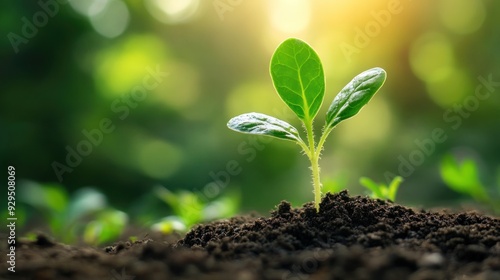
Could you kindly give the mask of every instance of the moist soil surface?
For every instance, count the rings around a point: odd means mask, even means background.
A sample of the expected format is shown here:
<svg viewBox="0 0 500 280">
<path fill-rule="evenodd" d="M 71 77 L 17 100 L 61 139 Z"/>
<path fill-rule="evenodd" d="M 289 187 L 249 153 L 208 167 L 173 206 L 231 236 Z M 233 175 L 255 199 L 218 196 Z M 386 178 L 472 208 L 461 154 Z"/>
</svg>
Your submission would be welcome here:
<svg viewBox="0 0 500 280">
<path fill-rule="evenodd" d="M 120 242 L 104 248 L 97 248 L 82 246 L 71 246 L 54 242 L 40 234 L 36 241 L 20 243 L 16 250 L 15 273 L 9 272 L 6 265 L 7 257 L 2 246 L 0 279 L 200 279 L 291 279 L 295 280 L 310 279 L 470 279 L 500 279 L 500 219 L 472 212 L 454 213 L 445 211 L 435 212 L 411 209 L 394 203 L 357 196 L 353 198 L 345 191 L 337 194 L 327 194 L 322 201 L 318 214 L 311 202 L 299 208 L 292 208 L 288 202 L 281 202 L 269 217 L 242 216 L 198 226 L 179 239 L 172 236 L 145 239 L 134 242 Z"/>
</svg>

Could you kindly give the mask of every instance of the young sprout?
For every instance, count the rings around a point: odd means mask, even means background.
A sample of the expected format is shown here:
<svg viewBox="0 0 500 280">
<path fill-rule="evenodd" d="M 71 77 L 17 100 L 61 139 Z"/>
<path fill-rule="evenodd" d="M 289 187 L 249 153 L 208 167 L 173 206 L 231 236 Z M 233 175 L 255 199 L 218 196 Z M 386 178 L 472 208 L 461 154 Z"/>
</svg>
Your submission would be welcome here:
<svg viewBox="0 0 500 280">
<path fill-rule="evenodd" d="M 152 225 L 153 229 L 167 234 L 176 231 L 181 232 L 185 232 L 190 229 L 195 225 L 201 222 L 230 217 L 237 213 L 240 200 L 239 193 L 235 192 L 228 193 L 212 201 L 208 201 L 199 194 L 185 190 L 182 190 L 175 193 L 162 186 L 157 186 L 154 190 L 156 196 L 168 205 L 172 210 L 173 214 L 164 218 Z"/>
<path fill-rule="evenodd" d="M 488 195 L 485 188 L 480 180 L 476 162 L 472 159 L 465 158 L 460 164 L 452 155 L 447 155 L 442 158 L 440 169 L 441 176 L 443 180 L 448 186 L 451 189 L 455 191 L 469 196 L 478 201 L 488 201 Z"/>
<path fill-rule="evenodd" d="M 473 159 L 467 158 L 463 159 L 460 163 L 455 157 L 449 154 L 442 158 L 440 169 L 441 177 L 445 184 L 451 189 L 457 192 L 468 196 L 472 198 L 477 202 L 489 205 L 492 210 L 497 213 L 500 213 L 500 188 L 499 186 L 496 196 L 492 189 L 490 193 L 487 187 L 482 183 L 479 174 L 479 169 L 477 164 Z M 500 185 L 500 179 L 497 183 Z M 500 178 L 499 174 L 496 175 Z"/>
<path fill-rule="evenodd" d="M 321 187 L 319 161 L 320 155 L 327 137 L 336 125 L 358 113 L 363 106 L 367 103 L 383 84 L 386 78 L 386 72 L 380 68 L 373 68 L 358 75 L 346 85 L 334 99 L 326 114 L 326 121 L 323 127 L 320 139 L 316 142 L 313 126 L 313 121 L 321 106 L 324 98 L 325 82 L 322 64 L 316 52 L 306 43 L 298 39 L 290 38 L 280 44 L 273 55 L 270 65 L 270 73 L 277 93 L 284 102 L 297 116 L 302 122 L 306 132 L 306 142 L 301 137 L 297 129 L 286 122 L 261 113 L 248 113 L 232 118 L 227 124 L 230 129 L 244 133 L 269 136 L 294 142 L 299 145 L 310 160 L 313 179 L 315 208 L 318 212 L 321 198 Z"/>
<path fill-rule="evenodd" d="M 108 206 L 105 195 L 93 188 L 83 188 L 77 191 L 71 196 L 66 191 L 62 186 L 49 184 L 40 184 L 32 182 L 25 182 L 20 192 L 19 197 L 20 202 L 30 206 L 45 220 L 54 236 L 64 242 L 71 243 L 78 241 L 79 236 L 83 236 L 83 241 L 89 244 L 97 245 L 114 240 L 119 237 L 127 225 L 128 221 L 128 215 L 123 212 Z"/>
<path fill-rule="evenodd" d="M 389 186 L 381 183 L 377 184 L 372 180 L 366 177 L 360 178 L 360 184 L 371 191 L 370 197 L 385 200 L 389 200 L 394 202 L 396 197 L 399 186 L 402 182 L 403 178 L 399 176 L 394 177 Z"/>
</svg>

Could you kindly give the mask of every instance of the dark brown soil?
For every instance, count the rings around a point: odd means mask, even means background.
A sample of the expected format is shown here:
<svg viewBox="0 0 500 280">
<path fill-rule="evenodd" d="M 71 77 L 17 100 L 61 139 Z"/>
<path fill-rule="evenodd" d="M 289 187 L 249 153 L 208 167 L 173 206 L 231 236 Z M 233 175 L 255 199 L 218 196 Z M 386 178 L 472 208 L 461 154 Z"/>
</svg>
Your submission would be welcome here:
<svg viewBox="0 0 500 280">
<path fill-rule="evenodd" d="M 69 246 L 52 242 L 43 236 L 39 236 L 37 241 L 23 244 L 16 251 L 16 273 L 8 272 L 6 268 L 6 254 L 2 253 L 1 260 L 2 264 L 1 279 L 223 279 L 286 279 L 290 280 L 315 279 L 458 279 L 500 279 L 500 219 L 476 213 L 452 213 L 419 211 L 388 202 L 361 197 L 350 197 L 345 191 L 338 194 L 327 194 L 321 204 L 321 209 L 318 214 L 311 203 L 297 209 L 291 208 L 289 203 L 283 202 L 271 213 L 271 217 L 237 217 L 224 221 L 219 221 L 196 227 L 181 240 L 157 239 L 147 239 L 133 243 L 125 242 L 101 249 Z"/>
</svg>

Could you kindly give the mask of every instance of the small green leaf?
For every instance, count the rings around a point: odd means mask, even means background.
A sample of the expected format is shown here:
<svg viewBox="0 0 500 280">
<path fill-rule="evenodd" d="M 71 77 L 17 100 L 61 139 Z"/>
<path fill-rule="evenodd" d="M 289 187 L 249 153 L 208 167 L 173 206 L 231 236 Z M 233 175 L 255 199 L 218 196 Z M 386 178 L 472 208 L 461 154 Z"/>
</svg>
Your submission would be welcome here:
<svg viewBox="0 0 500 280">
<path fill-rule="evenodd" d="M 181 232 L 186 232 L 189 228 L 185 223 L 185 221 L 184 221 L 177 216 L 168 216 L 152 225 L 151 228 L 154 231 L 163 232 L 161 233 L 167 234 L 171 234 L 171 233 L 176 231 Z"/>
<path fill-rule="evenodd" d="M 382 191 L 383 186 L 381 186 L 369 178 L 365 177 L 361 177 L 360 180 L 360 184 L 361 184 L 372 192 L 371 197 L 375 198 L 384 199 L 384 195 Z"/>
<path fill-rule="evenodd" d="M 399 186 L 403 181 L 403 179 L 401 176 L 398 176 L 394 177 L 390 184 L 388 188 L 387 198 L 392 201 L 395 201 L 397 193 Z"/>
<path fill-rule="evenodd" d="M 320 59 L 313 49 L 306 43 L 297 39 L 291 38 L 279 45 L 271 59 L 270 72 L 275 88 L 281 98 L 301 120 L 310 122 L 316 115 L 323 101 L 325 85 L 324 73 Z"/>
<path fill-rule="evenodd" d="M 464 184 L 464 179 L 457 162 L 454 157 L 450 155 L 447 155 L 442 158 L 440 169 L 441 177 L 446 184 L 452 189 L 458 192 L 463 193 L 468 193 L 467 189 L 468 189 L 467 183 Z"/>
<path fill-rule="evenodd" d="M 233 118 L 229 121 L 227 125 L 230 129 L 243 133 L 261 135 L 265 135 L 281 139 L 294 141 L 301 142 L 300 137 L 296 128 L 289 124 L 283 121 L 273 117 L 264 114 L 258 113 L 246 113 Z"/>
<path fill-rule="evenodd" d="M 479 178 L 478 169 L 476 163 L 471 159 L 464 159 L 460 164 L 452 155 L 447 155 L 442 159 L 441 166 L 441 176 L 443 180 L 448 186 L 450 188 L 456 191 L 470 196 L 477 200 L 487 200 L 488 196 L 486 191 Z"/>
<path fill-rule="evenodd" d="M 386 78 L 386 72 L 381 68 L 376 67 L 363 72 L 357 76 L 347 84 L 335 98 L 327 112 L 326 120 L 328 129 L 331 129 L 342 121 L 351 117 L 357 114 L 365 104 L 367 104 L 372 97 L 384 83 Z"/>
<path fill-rule="evenodd" d="M 127 224 L 128 220 L 128 216 L 124 212 L 117 210 L 113 209 L 109 209 L 104 211 L 97 216 L 95 220 L 90 221 L 84 228 L 83 237 L 84 241 L 88 244 L 92 244 L 97 245 L 118 238 L 125 228 Z"/>
</svg>

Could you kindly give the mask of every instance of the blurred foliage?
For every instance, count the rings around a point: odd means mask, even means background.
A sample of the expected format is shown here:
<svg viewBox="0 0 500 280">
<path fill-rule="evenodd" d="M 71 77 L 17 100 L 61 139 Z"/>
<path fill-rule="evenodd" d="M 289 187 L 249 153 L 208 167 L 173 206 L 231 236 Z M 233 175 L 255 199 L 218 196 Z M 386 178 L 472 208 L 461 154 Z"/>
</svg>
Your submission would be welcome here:
<svg viewBox="0 0 500 280">
<path fill-rule="evenodd" d="M 472 158 L 465 158 L 460 161 L 456 159 L 453 155 L 449 154 L 443 157 L 440 169 L 442 179 L 449 188 L 457 192 L 473 199 L 477 203 L 487 206 L 497 213 L 500 213 L 500 187 L 498 184 L 496 188 L 487 188 L 481 181 L 478 165 Z M 498 178 L 500 174 L 496 174 Z"/>
<path fill-rule="evenodd" d="M 399 185 L 403 182 L 403 178 L 401 176 L 397 176 L 392 179 L 389 185 L 382 183 L 377 183 L 369 178 L 365 177 L 360 177 L 360 184 L 366 188 L 371 191 L 370 197 L 378 199 L 386 200 L 395 201 Z"/>
<path fill-rule="evenodd" d="M 77 191 L 70 197 L 67 193 L 65 189 L 58 185 L 42 185 L 32 182 L 25 182 L 20 185 L 18 197 L 18 209 L 30 208 L 30 214 L 25 220 L 32 220 L 35 225 L 42 227 L 48 226 L 52 235 L 61 242 L 72 243 L 80 241 L 79 237 L 83 237 L 84 242 L 95 245 L 114 240 L 119 237 L 127 225 L 128 221 L 128 216 L 123 212 L 112 208 L 107 205 L 106 198 L 102 193 L 92 188 L 82 188 Z"/>
<path fill-rule="evenodd" d="M 261 111 L 298 125 L 289 109 L 282 105 L 270 82 L 269 61 L 276 46 L 286 38 L 295 37 L 305 40 L 315 49 L 323 62 L 329 83 L 325 98 L 332 99 L 341 87 L 362 70 L 377 66 L 387 69 L 388 80 L 376 99 L 346 125 L 338 125 L 321 160 L 323 178 L 335 178 L 342 173 L 347 178 L 340 188 L 349 188 L 353 194 L 364 191 L 356 180 L 364 174 L 377 181 L 383 180 L 385 171 L 398 175 L 402 160 L 416 162 L 398 194 L 398 202 L 423 206 L 443 205 L 461 197 L 440 181 L 439 166 L 442 156 L 452 150 L 467 150 L 481 158 L 480 171 L 491 175 L 500 163 L 499 124 L 500 39 L 497 16 L 500 11 L 500 2 L 489 0 L 470 1 L 466 0 L 408 1 L 380 0 L 367 2 L 286 0 L 226 1 L 226 10 L 214 6 L 212 1 L 190 0 L 109 0 L 71 1 L 67 4 L 47 1 L 4 1 L 1 5 L 0 77 L 2 86 L 0 94 L 0 156 L 3 164 L 16 166 L 19 179 L 63 185 L 68 198 L 81 188 L 91 185 L 107 196 L 109 203 L 143 224 L 162 217 L 171 210 L 153 195 L 154 186 L 162 184 L 174 193 L 181 190 L 218 196 L 231 189 L 241 189 L 242 209 L 266 212 L 283 199 L 303 203 L 312 200 L 306 157 L 297 154 L 297 145 L 241 136 L 230 132 L 225 125 L 231 116 L 251 111 Z M 432 152 L 422 151 L 415 141 L 429 138 L 436 127 L 444 131 L 446 140 L 433 146 Z M 67 167 L 60 180 L 54 169 L 55 162 Z M 240 172 L 230 174 L 227 168 L 230 161 L 236 161 Z M 24 39 L 12 43 L 13 33 Z M 216 184 L 217 193 L 209 193 Z"/>
<path fill-rule="evenodd" d="M 186 232 L 198 223 L 205 222 L 217 219 L 228 218 L 237 214 L 239 210 L 240 199 L 240 195 L 234 190 L 224 195 L 213 201 L 205 201 L 203 196 L 199 194 L 183 190 L 174 193 L 161 186 L 157 186 L 154 190 L 155 194 L 171 208 L 172 214 L 163 218 L 152 225 L 151 229 L 167 234 L 175 231 L 182 232 Z"/>
</svg>

